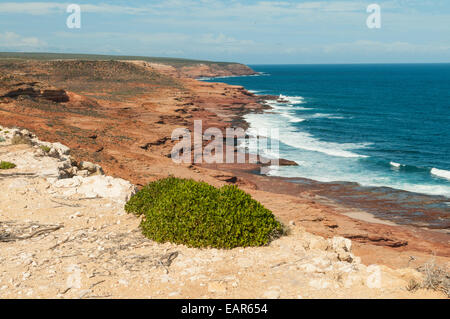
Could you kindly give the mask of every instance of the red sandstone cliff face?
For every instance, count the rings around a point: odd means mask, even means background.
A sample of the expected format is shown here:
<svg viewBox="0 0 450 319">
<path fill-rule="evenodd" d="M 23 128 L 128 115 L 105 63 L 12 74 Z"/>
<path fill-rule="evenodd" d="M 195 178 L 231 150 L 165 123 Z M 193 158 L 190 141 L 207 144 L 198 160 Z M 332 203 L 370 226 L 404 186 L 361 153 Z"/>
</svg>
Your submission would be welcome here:
<svg viewBox="0 0 450 319">
<path fill-rule="evenodd" d="M 0 98 L 9 98 L 16 99 L 22 97 L 41 98 L 55 102 L 69 102 L 69 97 L 65 90 L 56 88 L 43 82 L 26 79 L 16 76 L 2 76 L 0 79 Z"/>
<path fill-rule="evenodd" d="M 183 67 L 179 69 L 180 74 L 185 77 L 193 78 L 210 77 L 233 76 L 254 75 L 258 73 L 253 70 L 246 65 L 238 64 L 228 64 L 224 65 L 214 64 L 207 65 L 203 64 L 197 64 L 199 65 L 189 66 Z"/>
<path fill-rule="evenodd" d="M 131 63 L 146 68 L 151 68 L 166 75 L 178 78 L 190 78 L 195 79 L 207 77 L 243 76 L 254 75 L 259 74 L 249 67 L 245 65 L 236 63 L 204 64 L 200 63 L 187 66 L 175 66 L 166 64 L 149 62 L 138 60 L 124 60 L 123 62 Z"/>
</svg>

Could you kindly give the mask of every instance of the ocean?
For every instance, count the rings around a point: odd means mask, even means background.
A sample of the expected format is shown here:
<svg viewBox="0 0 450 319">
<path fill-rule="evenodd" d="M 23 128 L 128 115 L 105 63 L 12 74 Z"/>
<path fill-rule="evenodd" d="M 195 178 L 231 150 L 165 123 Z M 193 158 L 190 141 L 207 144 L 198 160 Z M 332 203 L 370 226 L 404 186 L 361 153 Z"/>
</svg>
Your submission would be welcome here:
<svg viewBox="0 0 450 319">
<path fill-rule="evenodd" d="M 450 64 L 370 64 L 364 65 L 250 65 L 255 71 L 260 72 L 259 76 L 232 77 L 206 80 L 243 86 L 254 94 L 279 96 L 287 102 L 268 101 L 272 108 L 261 114 L 248 114 L 245 118 L 252 128 L 279 128 L 280 157 L 298 162 L 299 166 L 287 166 L 271 171 L 269 175 L 294 178 L 298 177 L 323 182 L 352 182 L 363 187 L 379 187 L 441 197 L 439 208 L 449 213 L 449 202 L 441 199 L 450 199 Z"/>
</svg>

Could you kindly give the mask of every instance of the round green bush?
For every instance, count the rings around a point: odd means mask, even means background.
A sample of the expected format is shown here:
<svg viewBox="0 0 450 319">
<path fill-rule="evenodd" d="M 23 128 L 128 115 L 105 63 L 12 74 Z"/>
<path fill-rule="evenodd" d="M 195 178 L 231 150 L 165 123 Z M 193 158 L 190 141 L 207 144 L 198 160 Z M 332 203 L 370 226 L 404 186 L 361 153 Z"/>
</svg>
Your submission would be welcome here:
<svg viewBox="0 0 450 319">
<path fill-rule="evenodd" d="M 142 189 L 129 200 L 125 207 L 125 211 L 139 215 L 144 215 L 141 226 L 144 235 L 153 240 L 160 243 L 169 242 L 186 245 L 190 247 L 205 247 L 224 248 L 228 249 L 237 247 L 260 246 L 268 244 L 271 240 L 280 236 L 283 232 L 282 226 L 275 218 L 272 212 L 256 201 L 249 195 L 235 186 L 225 186 L 219 189 L 203 182 L 170 177 L 149 184 Z"/>
</svg>

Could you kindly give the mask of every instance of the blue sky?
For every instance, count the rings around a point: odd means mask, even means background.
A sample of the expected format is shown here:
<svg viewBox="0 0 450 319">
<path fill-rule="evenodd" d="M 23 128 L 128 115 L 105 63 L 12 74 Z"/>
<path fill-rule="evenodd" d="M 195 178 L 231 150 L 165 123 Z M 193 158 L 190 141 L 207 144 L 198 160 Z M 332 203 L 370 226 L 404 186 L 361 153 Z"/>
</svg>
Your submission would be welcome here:
<svg viewBox="0 0 450 319">
<path fill-rule="evenodd" d="M 55 52 L 110 54 L 179 57 L 225 61 L 235 61 L 249 64 L 280 63 L 354 63 L 417 62 L 450 62 L 450 0 L 400 0 L 380 1 L 350 0 L 328 1 L 321 0 L 291 1 L 196 0 L 112 1 L 33 2 L 25 1 L 10 2 L 1 0 L 0 5 L 0 51 Z M 66 25 L 66 8 L 71 3 L 81 4 L 82 29 L 69 29 Z M 367 16 L 366 7 L 372 3 L 380 4 L 382 23 L 381 29 L 369 29 L 366 24 Z"/>
</svg>

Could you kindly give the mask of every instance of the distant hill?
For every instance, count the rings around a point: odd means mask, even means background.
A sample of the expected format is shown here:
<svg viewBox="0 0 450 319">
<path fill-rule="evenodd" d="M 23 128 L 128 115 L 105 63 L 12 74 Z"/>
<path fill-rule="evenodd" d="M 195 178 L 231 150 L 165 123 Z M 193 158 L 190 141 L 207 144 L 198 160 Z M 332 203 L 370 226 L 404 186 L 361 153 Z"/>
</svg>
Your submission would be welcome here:
<svg viewBox="0 0 450 319">
<path fill-rule="evenodd" d="M 139 60 L 154 63 L 159 63 L 171 65 L 177 67 L 189 66 L 201 64 L 209 65 L 213 64 L 218 65 L 226 65 L 237 64 L 239 63 L 227 62 L 220 62 L 200 60 L 184 59 L 178 58 L 156 57 L 134 56 L 109 55 L 87 54 L 52 53 L 43 53 L 9 52 L 0 52 L 0 59 L 21 59 L 44 60 L 91 60 L 89 61 L 98 60 Z"/>
</svg>

